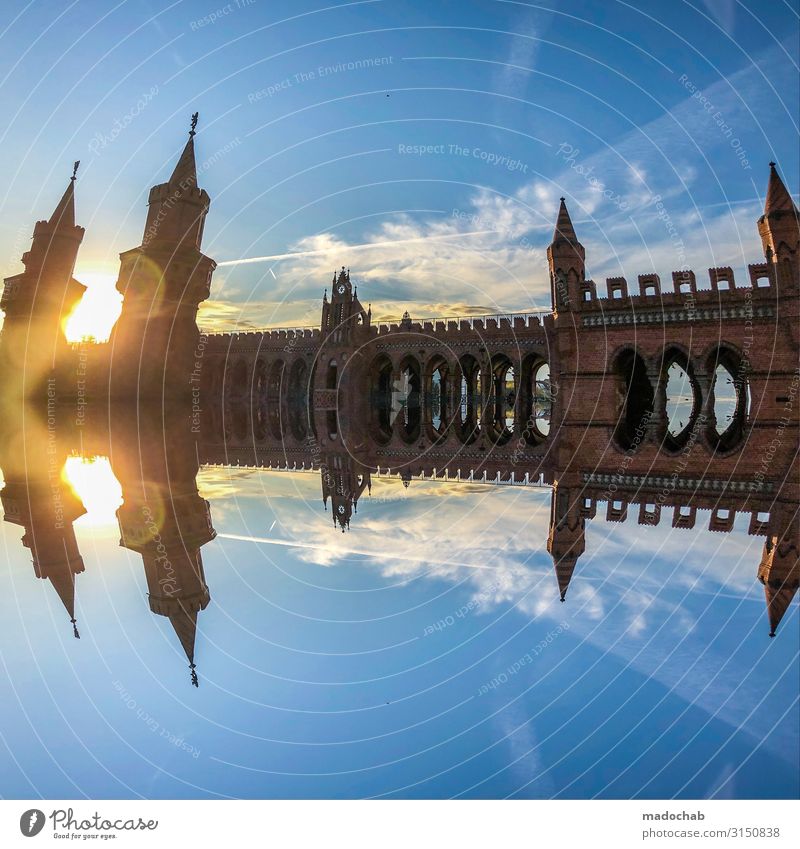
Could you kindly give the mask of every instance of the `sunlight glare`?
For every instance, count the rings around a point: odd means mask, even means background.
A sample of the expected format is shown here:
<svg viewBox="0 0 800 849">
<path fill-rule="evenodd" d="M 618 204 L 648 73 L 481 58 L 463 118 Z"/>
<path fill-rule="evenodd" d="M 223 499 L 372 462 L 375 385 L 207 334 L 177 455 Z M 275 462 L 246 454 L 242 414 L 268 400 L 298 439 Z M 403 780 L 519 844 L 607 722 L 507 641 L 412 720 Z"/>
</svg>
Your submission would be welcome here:
<svg viewBox="0 0 800 849">
<path fill-rule="evenodd" d="M 78 519 L 75 524 L 84 527 L 117 526 L 116 511 L 122 503 L 122 492 L 121 487 L 113 472 L 108 457 L 96 457 L 89 459 L 77 456 L 69 456 L 66 461 L 62 474 L 63 478 L 84 504 L 87 513 Z"/>
<path fill-rule="evenodd" d="M 122 296 L 115 288 L 117 276 L 116 270 L 109 266 L 93 266 L 81 271 L 76 271 L 76 278 L 87 287 L 84 295 L 64 322 L 64 333 L 70 343 L 85 341 L 104 342 L 108 340 L 114 325 L 121 312 Z"/>
</svg>

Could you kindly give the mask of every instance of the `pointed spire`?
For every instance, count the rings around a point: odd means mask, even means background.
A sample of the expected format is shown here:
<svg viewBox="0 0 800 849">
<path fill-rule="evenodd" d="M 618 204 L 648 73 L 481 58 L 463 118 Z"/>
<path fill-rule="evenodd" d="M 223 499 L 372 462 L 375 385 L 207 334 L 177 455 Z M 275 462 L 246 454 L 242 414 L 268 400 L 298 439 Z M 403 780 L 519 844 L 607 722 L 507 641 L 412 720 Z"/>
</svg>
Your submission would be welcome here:
<svg viewBox="0 0 800 849">
<path fill-rule="evenodd" d="M 564 197 L 561 197 L 558 215 L 553 236 L 554 243 L 560 240 L 566 240 L 575 245 L 578 241 L 570 216 L 567 209 Z"/>
<path fill-rule="evenodd" d="M 569 553 L 554 562 L 555 569 L 559 590 L 561 603 L 565 602 L 566 595 L 579 556 Z"/>
<path fill-rule="evenodd" d="M 792 198 L 778 173 L 774 162 L 769 162 L 770 173 L 764 211 L 765 216 L 778 211 L 792 211 L 797 212 L 797 208 Z"/>
<path fill-rule="evenodd" d="M 80 638 L 77 628 L 74 607 L 75 576 L 67 566 L 65 569 L 54 570 L 48 577 L 56 591 L 70 617 L 70 621 L 73 626 L 73 633 L 76 638 Z"/>
<path fill-rule="evenodd" d="M 50 218 L 49 223 L 57 229 L 75 228 L 74 190 L 74 186 L 76 179 L 76 175 L 80 162 L 76 161 L 73 168 L 73 172 L 67 187 L 62 197 Z"/>
<path fill-rule="evenodd" d="M 169 615 L 169 619 L 177 636 L 192 667 L 194 663 L 195 640 L 196 636 L 197 618 L 197 610 L 188 610 L 179 602 L 180 608 L 175 612 Z"/>
<path fill-rule="evenodd" d="M 190 133 L 190 137 L 187 142 L 169 180 L 169 186 L 177 186 L 184 190 L 197 186 L 197 179 L 193 137 L 194 133 Z"/>
<path fill-rule="evenodd" d="M 790 586 L 786 583 L 777 587 L 769 583 L 765 583 L 765 595 L 770 626 L 770 637 L 774 637 L 778 626 L 781 621 L 797 591 L 797 586 Z"/>
</svg>

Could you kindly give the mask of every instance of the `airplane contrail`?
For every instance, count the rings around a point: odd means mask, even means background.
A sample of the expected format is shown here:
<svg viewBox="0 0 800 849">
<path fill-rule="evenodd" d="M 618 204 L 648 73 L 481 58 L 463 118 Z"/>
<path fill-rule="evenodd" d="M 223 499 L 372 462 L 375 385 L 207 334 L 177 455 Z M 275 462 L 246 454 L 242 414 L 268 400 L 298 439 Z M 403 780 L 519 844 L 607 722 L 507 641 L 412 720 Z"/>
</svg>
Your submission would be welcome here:
<svg viewBox="0 0 800 849">
<path fill-rule="evenodd" d="M 340 253 L 375 248 L 382 248 L 423 242 L 444 240 L 491 234 L 498 234 L 498 230 L 483 230 L 461 233 L 445 234 L 407 239 L 366 243 L 358 245 L 344 245 L 321 249 L 247 258 L 218 262 L 217 267 L 241 265 L 328 254 L 336 252 Z"/>
<path fill-rule="evenodd" d="M 284 547 L 314 550 L 325 550 L 325 546 L 300 541 L 224 533 L 218 533 L 217 538 L 274 545 Z M 387 559 L 438 566 L 447 566 L 469 568 L 479 570 L 496 570 L 500 567 L 486 564 L 475 564 L 456 561 L 436 560 L 400 554 L 393 552 Z M 352 548 L 337 549 L 334 552 L 339 555 L 356 555 L 375 558 L 387 558 L 387 556 L 375 551 L 363 550 Z M 522 574 L 528 577 L 532 577 L 523 570 Z"/>
</svg>

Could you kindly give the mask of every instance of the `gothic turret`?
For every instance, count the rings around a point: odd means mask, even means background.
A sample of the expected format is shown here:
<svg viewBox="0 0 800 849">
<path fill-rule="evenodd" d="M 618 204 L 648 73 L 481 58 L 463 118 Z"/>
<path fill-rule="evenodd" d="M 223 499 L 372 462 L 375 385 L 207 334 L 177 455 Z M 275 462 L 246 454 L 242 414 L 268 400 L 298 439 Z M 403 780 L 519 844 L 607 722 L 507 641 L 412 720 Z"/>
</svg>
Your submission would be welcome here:
<svg viewBox="0 0 800 849">
<path fill-rule="evenodd" d="M 371 478 L 369 473 L 356 471 L 355 462 L 350 455 L 333 454 L 327 456 L 321 466 L 323 504 L 327 505 L 329 497 L 331 501 L 333 524 L 344 533 L 349 527 L 352 514 L 357 511 L 357 501 L 366 489 L 371 489 Z"/>
<path fill-rule="evenodd" d="M 369 312 L 363 308 L 351 283 L 349 271 L 343 266 L 339 272 L 334 272 L 332 284 L 332 291 L 330 303 L 324 296 L 323 303 L 321 329 L 328 341 L 339 343 L 350 342 L 359 331 L 369 327 L 371 316 Z"/>
<path fill-rule="evenodd" d="M 51 415 L 56 424 L 48 431 L 46 448 L 43 442 L 43 430 L 38 408 L 27 407 L 10 413 L 4 424 L 13 423 L 18 429 L 4 432 L 0 440 L 0 464 L 3 470 L 5 485 L 0 493 L 5 521 L 23 527 L 22 545 L 31 551 L 33 569 L 36 577 L 50 582 L 67 612 L 75 638 L 79 637 L 75 611 L 75 577 L 85 570 L 72 523 L 87 512 L 84 505 L 68 484 L 62 480 L 60 473 L 66 458 L 66 449 L 62 448 L 60 421 L 56 415 Z"/>
<path fill-rule="evenodd" d="M 773 264 L 777 282 L 783 292 L 788 288 L 798 288 L 800 277 L 800 214 L 791 196 L 777 172 L 774 162 L 770 162 L 770 173 L 764 212 L 758 221 L 758 228 L 767 262 Z"/>
<path fill-rule="evenodd" d="M 553 308 L 556 313 L 560 310 L 576 309 L 580 299 L 580 288 L 585 279 L 585 249 L 578 240 L 563 197 L 562 196 L 552 241 L 547 250 L 548 262 L 551 280 L 551 295 Z"/>
<path fill-rule="evenodd" d="M 53 370 L 56 360 L 66 354 L 68 346 L 63 330 L 64 322 L 82 297 L 85 287 L 72 277 L 79 247 L 85 230 L 75 224 L 74 191 L 78 162 L 76 162 L 67 187 L 49 219 L 36 222 L 31 248 L 21 257 L 26 271 L 6 279 L 0 307 L 6 315 L 0 342 L 0 360 L 13 378 L 24 372 L 26 380 L 25 393 L 38 387 L 46 375 Z"/>
<path fill-rule="evenodd" d="M 585 520 L 580 516 L 577 503 L 571 501 L 571 491 L 561 488 L 556 484 L 552 493 L 550 527 L 547 542 L 547 549 L 553 558 L 560 598 L 563 603 L 578 559 L 585 552 Z"/>
<path fill-rule="evenodd" d="M 199 304 L 209 296 L 211 278 L 216 263 L 200 251 L 205 219 L 210 203 L 208 194 L 197 186 L 194 140 L 197 117 L 195 113 L 187 142 L 169 180 L 151 189 L 146 223 L 141 246 L 120 255 L 121 265 L 117 288 L 124 296 L 122 312 L 112 336 L 112 393 L 116 395 L 158 396 L 188 394 L 189 379 L 197 358 L 196 353 L 199 336 L 196 319 Z"/>
<path fill-rule="evenodd" d="M 122 488 L 123 503 L 117 512 L 121 536 L 120 545 L 141 555 L 144 567 L 150 611 L 169 619 L 189 662 L 193 685 L 197 685 L 194 654 L 197 614 L 208 606 L 210 599 L 200 548 L 216 536 L 211 522 L 210 505 L 198 492 L 196 482 L 198 463 L 195 445 L 189 435 L 191 417 L 183 410 L 152 422 L 148 419 L 126 420 L 125 411 L 120 411 L 120 418 L 112 424 L 113 443 L 116 448 L 112 466 Z"/>
</svg>

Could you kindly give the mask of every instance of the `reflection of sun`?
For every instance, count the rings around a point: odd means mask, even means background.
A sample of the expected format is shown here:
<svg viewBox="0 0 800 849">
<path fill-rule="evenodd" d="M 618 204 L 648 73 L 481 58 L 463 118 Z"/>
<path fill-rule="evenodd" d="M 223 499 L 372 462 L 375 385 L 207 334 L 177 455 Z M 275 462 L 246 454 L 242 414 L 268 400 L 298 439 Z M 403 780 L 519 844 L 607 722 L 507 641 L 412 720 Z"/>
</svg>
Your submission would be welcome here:
<svg viewBox="0 0 800 849">
<path fill-rule="evenodd" d="M 75 456 L 67 457 L 62 476 L 85 506 L 87 513 L 76 521 L 77 525 L 88 527 L 98 527 L 116 524 L 116 510 L 122 503 L 122 491 L 119 483 L 113 473 L 108 459 L 104 457 L 97 457 L 90 459 Z"/>
<path fill-rule="evenodd" d="M 68 341 L 73 343 L 89 339 L 100 342 L 107 341 L 121 310 L 122 295 L 115 289 L 117 274 L 111 264 L 90 266 L 84 270 L 76 271 L 75 278 L 88 287 L 82 298 L 64 322 L 64 331 Z"/>
</svg>

